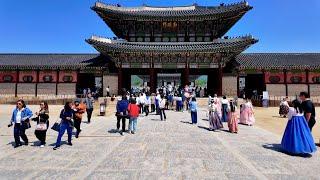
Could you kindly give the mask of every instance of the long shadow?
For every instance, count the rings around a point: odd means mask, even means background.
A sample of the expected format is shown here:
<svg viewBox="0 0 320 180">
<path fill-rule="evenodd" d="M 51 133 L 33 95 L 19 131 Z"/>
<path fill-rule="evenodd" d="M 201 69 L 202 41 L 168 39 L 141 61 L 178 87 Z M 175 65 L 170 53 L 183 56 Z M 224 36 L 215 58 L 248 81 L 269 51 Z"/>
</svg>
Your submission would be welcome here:
<svg viewBox="0 0 320 180">
<path fill-rule="evenodd" d="M 61 141 L 60 147 L 61 146 L 69 143 L 66 141 Z M 47 146 L 55 146 L 56 144 L 57 143 L 52 143 Z"/>
<path fill-rule="evenodd" d="M 310 154 L 294 154 L 284 151 L 281 145 L 282 144 L 265 144 L 263 145 L 262 146 L 262 147 L 267 149 L 282 153 L 290 156 L 295 156 L 305 158 L 310 158 L 313 156 Z"/>
<path fill-rule="evenodd" d="M 161 119 L 151 119 L 149 120 L 156 121 L 161 121 Z"/>
<path fill-rule="evenodd" d="M 116 134 L 114 133 L 119 133 L 117 129 L 111 129 L 107 131 L 109 132 L 107 133 Z"/>
<path fill-rule="evenodd" d="M 187 121 L 179 121 L 182 123 L 189 124 L 193 124 L 191 122 Z"/>
<path fill-rule="evenodd" d="M 317 144 L 315 145 L 320 147 L 320 143 L 315 143 Z"/>
<path fill-rule="evenodd" d="M 210 131 L 213 131 L 211 130 L 207 127 L 202 126 L 198 126 L 198 128 L 203 129 Z"/>
<path fill-rule="evenodd" d="M 209 121 L 209 119 L 201 119 L 204 121 Z"/>
</svg>

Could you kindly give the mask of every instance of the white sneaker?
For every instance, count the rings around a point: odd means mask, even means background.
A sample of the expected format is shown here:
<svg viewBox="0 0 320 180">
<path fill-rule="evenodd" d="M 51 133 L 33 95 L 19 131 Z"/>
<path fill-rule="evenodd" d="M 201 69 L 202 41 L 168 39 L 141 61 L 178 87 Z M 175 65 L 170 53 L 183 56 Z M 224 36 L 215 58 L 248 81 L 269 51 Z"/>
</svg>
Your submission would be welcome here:
<svg viewBox="0 0 320 180">
<path fill-rule="evenodd" d="M 46 146 L 42 145 L 41 144 L 40 148 L 44 148 Z"/>
</svg>

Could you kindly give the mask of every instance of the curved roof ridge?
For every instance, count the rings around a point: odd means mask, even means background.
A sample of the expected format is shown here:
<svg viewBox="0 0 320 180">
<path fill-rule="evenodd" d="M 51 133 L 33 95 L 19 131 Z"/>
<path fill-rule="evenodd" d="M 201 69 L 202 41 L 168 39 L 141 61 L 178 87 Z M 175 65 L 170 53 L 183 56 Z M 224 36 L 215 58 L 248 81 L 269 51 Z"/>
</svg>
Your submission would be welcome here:
<svg viewBox="0 0 320 180">
<path fill-rule="evenodd" d="M 230 9 L 239 7 L 244 6 L 249 6 L 249 4 L 245 1 L 240 1 L 240 2 L 228 4 L 222 4 L 215 6 L 199 6 L 196 4 L 189 5 L 185 6 L 167 6 L 169 7 L 161 6 L 155 6 L 145 5 L 133 7 L 124 7 L 117 5 L 106 4 L 101 2 L 96 2 L 94 6 L 95 7 L 99 8 L 108 9 L 116 11 L 128 12 L 132 12 L 137 11 L 135 12 L 148 11 L 189 11 L 201 9 L 213 10 L 214 9 L 224 9 L 222 8 Z"/>
</svg>

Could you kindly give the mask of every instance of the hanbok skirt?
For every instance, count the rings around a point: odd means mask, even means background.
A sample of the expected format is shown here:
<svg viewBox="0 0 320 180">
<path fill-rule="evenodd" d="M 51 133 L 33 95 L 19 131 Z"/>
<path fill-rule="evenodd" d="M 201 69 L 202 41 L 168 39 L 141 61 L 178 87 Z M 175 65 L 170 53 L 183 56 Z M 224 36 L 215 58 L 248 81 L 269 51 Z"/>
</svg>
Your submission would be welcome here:
<svg viewBox="0 0 320 180">
<path fill-rule="evenodd" d="M 241 124 L 252 125 L 255 123 L 255 119 L 252 111 L 250 110 L 252 109 L 247 108 L 243 110 L 240 115 L 240 122 Z"/>
<path fill-rule="evenodd" d="M 279 111 L 279 115 L 287 115 L 289 111 L 289 107 L 285 105 L 280 105 Z"/>
<path fill-rule="evenodd" d="M 217 112 L 210 112 L 209 115 L 209 129 L 211 130 L 215 130 L 223 128 L 223 125 L 221 120 L 220 117 Z"/>
<path fill-rule="evenodd" d="M 222 104 L 222 118 L 221 118 L 223 122 L 227 122 L 228 120 L 228 105 L 226 104 Z"/>
<path fill-rule="evenodd" d="M 316 147 L 311 133 L 306 120 L 303 116 L 293 116 L 291 120 L 288 121 L 282 140 L 281 145 L 283 149 L 284 150 L 289 153 L 294 154 L 306 154 L 311 153 L 316 151 Z"/>
<path fill-rule="evenodd" d="M 238 121 L 237 116 L 235 112 L 230 112 L 229 115 L 228 126 L 229 130 L 231 133 L 235 133 L 238 132 Z"/>
</svg>

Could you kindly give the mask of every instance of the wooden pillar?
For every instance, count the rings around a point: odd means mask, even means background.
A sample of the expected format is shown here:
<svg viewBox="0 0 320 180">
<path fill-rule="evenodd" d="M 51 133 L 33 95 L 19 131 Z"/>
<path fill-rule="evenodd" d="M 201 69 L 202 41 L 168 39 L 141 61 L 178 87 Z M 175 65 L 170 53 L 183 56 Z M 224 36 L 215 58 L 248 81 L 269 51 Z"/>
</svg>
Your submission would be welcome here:
<svg viewBox="0 0 320 180">
<path fill-rule="evenodd" d="M 39 96 L 38 95 L 38 90 L 39 76 L 39 71 L 41 70 L 37 69 L 36 72 L 36 78 L 35 91 L 35 97 Z"/>
<path fill-rule="evenodd" d="M 118 94 L 120 95 L 124 95 L 122 94 L 123 92 L 122 90 L 123 86 L 123 76 L 122 67 L 118 67 Z"/>
<path fill-rule="evenodd" d="M 218 91 L 218 96 L 222 96 L 222 83 L 223 71 L 221 63 L 221 61 L 220 59 L 218 70 L 218 85 L 219 83 Z"/>
<path fill-rule="evenodd" d="M 18 97 L 18 90 L 19 76 L 19 70 L 17 70 L 16 73 L 16 78 L 15 91 L 15 97 Z"/>
<path fill-rule="evenodd" d="M 55 77 L 57 77 L 56 82 L 56 88 L 55 93 L 57 97 L 58 94 L 58 88 L 59 78 L 59 74 L 60 70 L 58 68 L 57 72 L 57 76 Z"/>
<path fill-rule="evenodd" d="M 311 98 L 310 90 L 310 86 L 309 82 L 310 84 L 309 79 L 309 70 L 307 69 L 305 70 L 306 74 L 306 80 L 308 93 Z"/>
<path fill-rule="evenodd" d="M 237 96 L 239 97 L 240 96 L 239 85 L 240 85 L 239 82 L 239 71 L 237 71 Z"/>
<path fill-rule="evenodd" d="M 287 97 L 288 95 L 288 90 L 287 77 L 287 70 L 285 69 L 283 70 L 284 74 L 284 78 L 285 88 L 285 93 Z"/>
<path fill-rule="evenodd" d="M 189 85 L 189 76 L 190 74 L 189 65 L 187 61 L 186 66 L 183 73 L 183 86 L 188 85 Z"/>
<path fill-rule="evenodd" d="M 266 87 L 265 74 L 265 69 L 262 70 L 263 76 L 263 91 L 266 91 Z"/>
<path fill-rule="evenodd" d="M 150 89 L 151 93 L 157 92 L 156 91 L 156 79 L 157 77 L 154 67 L 152 67 L 149 69 L 150 81 Z"/>
</svg>

